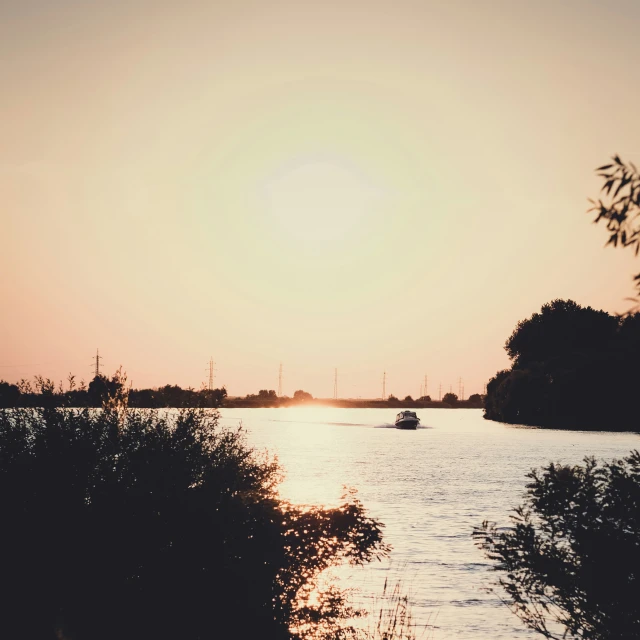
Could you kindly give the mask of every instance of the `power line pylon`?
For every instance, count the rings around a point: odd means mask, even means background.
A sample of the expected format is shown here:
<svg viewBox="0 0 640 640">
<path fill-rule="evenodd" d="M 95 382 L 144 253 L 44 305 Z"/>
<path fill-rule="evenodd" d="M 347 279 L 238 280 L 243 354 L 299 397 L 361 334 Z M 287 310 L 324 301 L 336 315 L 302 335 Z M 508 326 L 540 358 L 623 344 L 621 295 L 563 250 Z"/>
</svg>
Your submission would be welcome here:
<svg viewBox="0 0 640 640">
<path fill-rule="evenodd" d="M 442 383 L 440 383 L 439 386 L 439 401 L 443 400 L 442 399 Z"/>
<path fill-rule="evenodd" d="M 386 400 L 386 371 L 383 372 L 382 392 L 382 399 L 385 400 Z"/>
<path fill-rule="evenodd" d="M 336 401 L 338 398 L 338 371 L 336 367 L 334 370 L 334 394 L 333 396 Z"/>
<path fill-rule="evenodd" d="M 95 361 L 93 366 L 92 364 L 92 368 L 94 371 L 94 376 L 99 378 L 100 374 L 100 361 L 104 359 L 99 355 L 99 349 L 97 349 L 96 352 L 96 356 L 91 359 Z"/>
<path fill-rule="evenodd" d="M 278 397 L 282 397 L 282 385 L 283 371 L 283 367 L 282 363 L 280 363 L 279 368 L 278 390 Z"/>
<path fill-rule="evenodd" d="M 204 371 L 208 371 L 209 375 L 208 380 L 208 387 L 209 391 L 213 390 L 214 380 L 214 366 L 215 364 L 212 357 L 211 356 L 207 369 Z"/>
<path fill-rule="evenodd" d="M 428 378 L 426 374 L 425 373 L 424 379 L 424 383 L 423 392 L 422 396 L 425 397 L 427 396 L 427 388 Z"/>
</svg>

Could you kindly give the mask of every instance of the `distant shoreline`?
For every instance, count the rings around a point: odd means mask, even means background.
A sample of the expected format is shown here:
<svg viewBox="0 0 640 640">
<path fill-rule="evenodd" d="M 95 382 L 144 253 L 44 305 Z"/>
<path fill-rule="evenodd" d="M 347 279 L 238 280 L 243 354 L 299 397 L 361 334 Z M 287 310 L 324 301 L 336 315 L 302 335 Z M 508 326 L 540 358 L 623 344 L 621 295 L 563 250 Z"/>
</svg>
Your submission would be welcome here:
<svg viewBox="0 0 640 640">
<path fill-rule="evenodd" d="M 290 398 L 278 398 L 274 400 L 257 400 L 240 397 L 226 397 L 221 408 L 265 408 L 317 406 L 325 407 L 344 408 L 410 409 L 433 408 L 460 409 L 483 409 L 482 403 L 472 403 L 467 400 L 459 400 L 454 405 L 440 401 L 413 401 L 370 399 L 316 399 L 301 401 Z"/>
<path fill-rule="evenodd" d="M 394 396 L 384 400 L 377 398 L 315 398 L 308 392 L 297 390 L 292 397 L 277 395 L 275 391 L 262 389 L 257 393 L 244 396 L 228 396 L 226 388 L 196 390 L 168 384 L 158 388 L 137 389 L 127 388 L 126 379 L 118 370 L 111 379 L 98 374 L 87 386 L 83 383 L 76 388 L 74 376 L 68 376 L 69 387 L 66 391 L 61 383 L 57 385 L 51 380 L 36 377 L 33 384 L 24 380 L 17 385 L 0 380 L 0 408 L 51 408 L 55 407 L 78 408 L 98 408 L 111 399 L 118 398 L 130 408 L 148 409 L 171 408 L 262 408 L 314 406 L 318 407 L 394 409 L 455 408 L 483 408 L 483 399 L 479 394 L 472 394 L 468 400 L 457 400 L 455 394 L 445 394 L 444 398 L 452 402 L 435 401 L 426 396 L 415 400 L 408 396 L 403 400 Z"/>
</svg>

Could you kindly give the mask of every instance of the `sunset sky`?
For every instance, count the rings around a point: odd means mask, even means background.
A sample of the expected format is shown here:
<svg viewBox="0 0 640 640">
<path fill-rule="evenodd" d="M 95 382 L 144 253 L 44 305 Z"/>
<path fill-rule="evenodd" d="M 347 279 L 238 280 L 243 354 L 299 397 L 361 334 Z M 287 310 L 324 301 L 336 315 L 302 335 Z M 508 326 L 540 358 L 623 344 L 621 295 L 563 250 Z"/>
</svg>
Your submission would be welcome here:
<svg viewBox="0 0 640 640">
<path fill-rule="evenodd" d="M 284 393 L 303 389 L 323 398 L 333 395 L 333 367 L 338 367 L 340 397 L 379 397 L 383 370 L 387 372 L 387 393 L 417 395 L 426 373 L 431 396 L 464 378 L 466 395 L 481 391 L 487 379 L 509 362 L 502 346 L 516 324 L 552 299 L 563 297 L 612 312 L 626 310 L 640 264 L 630 252 L 604 250 L 606 229 L 591 224 L 587 198 L 597 195 L 600 184 L 593 171 L 613 154 L 640 163 L 640 1 L 536 0 L 207 1 L 155 1 L 6 0 L 0 7 L 0 191 L 1 267 L 0 378 L 11 381 L 39 374 L 59 380 L 70 372 L 89 380 L 92 356 L 99 347 L 109 374 L 121 364 L 136 387 L 171 384 L 201 386 L 210 355 L 216 362 L 216 381 L 234 395 L 277 387 L 279 362 L 284 365 Z"/>
</svg>

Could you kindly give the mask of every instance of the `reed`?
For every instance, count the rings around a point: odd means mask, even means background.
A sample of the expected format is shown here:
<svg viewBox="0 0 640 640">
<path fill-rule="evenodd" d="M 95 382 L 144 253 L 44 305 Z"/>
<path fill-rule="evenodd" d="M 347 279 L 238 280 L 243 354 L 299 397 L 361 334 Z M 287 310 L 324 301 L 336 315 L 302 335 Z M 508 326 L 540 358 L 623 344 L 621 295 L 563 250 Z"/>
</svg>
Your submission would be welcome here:
<svg viewBox="0 0 640 640">
<path fill-rule="evenodd" d="M 359 632 L 357 640 L 427 640 L 431 637 L 428 632 L 433 628 L 431 624 L 418 625 L 413 618 L 409 596 L 405 592 L 402 582 L 398 580 L 392 588 L 390 585 L 386 578 L 381 596 L 374 598 L 371 612 L 369 616 L 369 627 Z"/>
</svg>

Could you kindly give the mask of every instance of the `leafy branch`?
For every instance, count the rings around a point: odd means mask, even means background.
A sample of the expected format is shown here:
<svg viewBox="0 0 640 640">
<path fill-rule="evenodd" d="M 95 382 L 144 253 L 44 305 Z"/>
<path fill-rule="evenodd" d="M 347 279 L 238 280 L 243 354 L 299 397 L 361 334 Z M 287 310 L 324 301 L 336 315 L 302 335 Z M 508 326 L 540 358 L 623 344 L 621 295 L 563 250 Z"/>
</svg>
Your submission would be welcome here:
<svg viewBox="0 0 640 640">
<path fill-rule="evenodd" d="M 615 247 L 634 247 L 636 256 L 640 251 L 640 174 L 634 163 L 622 161 L 619 156 L 614 155 L 611 163 L 596 168 L 597 175 L 605 181 L 601 189 L 602 197 L 596 201 L 589 199 L 593 205 L 588 212 L 596 212 L 595 224 L 604 219 L 610 235 L 607 245 L 611 244 Z M 633 278 L 640 295 L 640 273 Z"/>
</svg>

